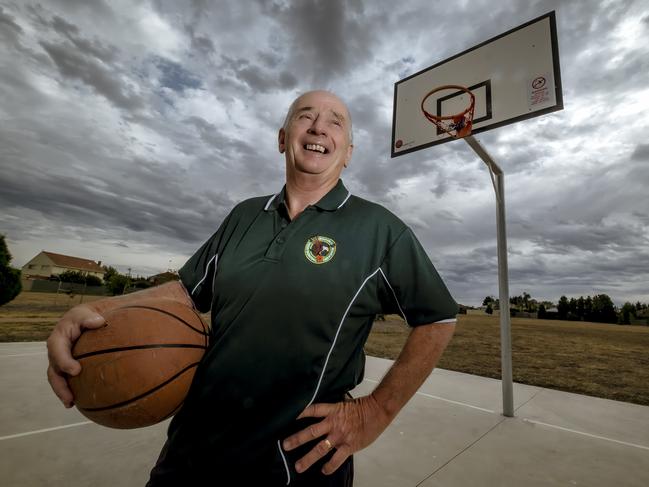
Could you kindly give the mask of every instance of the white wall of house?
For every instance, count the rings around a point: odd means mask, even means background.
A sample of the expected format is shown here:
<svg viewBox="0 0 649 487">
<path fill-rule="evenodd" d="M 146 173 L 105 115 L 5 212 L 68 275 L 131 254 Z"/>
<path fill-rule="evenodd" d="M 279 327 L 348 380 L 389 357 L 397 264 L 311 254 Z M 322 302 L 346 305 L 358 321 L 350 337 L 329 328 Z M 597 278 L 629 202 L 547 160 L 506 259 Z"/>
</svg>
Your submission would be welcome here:
<svg viewBox="0 0 649 487">
<path fill-rule="evenodd" d="M 40 253 L 28 262 L 22 267 L 22 272 L 23 276 L 42 276 L 47 277 L 60 274 L 67 271 L 80 271 L 89 275 L 95 276 L 103 280 L 103 272 L 96 272 L 70 267 L 63 267 L 55 265 L 47 255 Z"/>
<path fill-rule="evenodd" d="M 53 263 L 45 254 L 40 253 L 29 261 L 22 267 L 22 271 L 23 275 L 29 275 L 48 276 L 52 275 L 52 271 Z"/>
</svg>

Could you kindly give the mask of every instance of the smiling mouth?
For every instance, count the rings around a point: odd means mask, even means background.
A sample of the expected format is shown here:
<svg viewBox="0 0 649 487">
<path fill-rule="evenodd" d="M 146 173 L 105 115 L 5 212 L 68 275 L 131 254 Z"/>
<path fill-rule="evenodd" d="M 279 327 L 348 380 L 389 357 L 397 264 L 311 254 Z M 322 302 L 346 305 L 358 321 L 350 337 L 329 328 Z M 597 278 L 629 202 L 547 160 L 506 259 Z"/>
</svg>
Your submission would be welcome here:
<svg viewBox="0 0 649 487">
<path fill-rule="evenodd" d="M 303 147 L 305 150 L 315 152 L 322 154 L 328 154 L 329 151 L 323 146 L 318 144 L 305 144 Z"/>
</svg>

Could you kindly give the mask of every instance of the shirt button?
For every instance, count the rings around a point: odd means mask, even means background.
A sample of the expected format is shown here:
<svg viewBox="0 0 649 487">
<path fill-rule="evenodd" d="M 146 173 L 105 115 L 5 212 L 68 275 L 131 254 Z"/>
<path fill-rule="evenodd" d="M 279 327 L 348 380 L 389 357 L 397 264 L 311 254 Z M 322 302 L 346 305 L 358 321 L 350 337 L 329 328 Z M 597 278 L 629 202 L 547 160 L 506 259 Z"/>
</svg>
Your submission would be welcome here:
<svg viewBox="0 0 649 487">
<path fill-rule="evenodd" d="M 275 241 L 276 241 L 277 244 L 283 244 L 285 240 L 284 238 L 280 236 L 281 237 L 277 237 Z"/>
</svg>

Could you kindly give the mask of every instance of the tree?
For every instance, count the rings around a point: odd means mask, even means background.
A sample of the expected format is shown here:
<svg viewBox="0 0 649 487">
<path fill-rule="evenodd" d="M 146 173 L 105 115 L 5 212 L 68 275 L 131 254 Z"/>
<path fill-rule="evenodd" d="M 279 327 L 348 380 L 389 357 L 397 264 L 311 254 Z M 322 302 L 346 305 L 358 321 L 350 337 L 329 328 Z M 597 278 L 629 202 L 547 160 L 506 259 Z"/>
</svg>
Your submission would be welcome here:
<svg viewBox="0 0 649 487">
<path fill-rule="evenodd" d="M 542 319 L 546 318 L 546 309 L 544 305 L 542 304 L 540 304 L 538 310 L 537 318 Z"/>
<path fill-rule="evenodd" d="M 579 319 L 582 320 L 584 319 L 585 307 L 585 301 L 582 295 L 580 297 L 577 301 L 577 308 L 576 313 Z"/>
<path fill-rule="evenodd" d="M 593 301 L 591 297 L 592 296 L 587 296 L 587 297 L 584 301 L 584 312 L 583 319 L 586 321 L 591 321 L 593 312 Z"/>
<path fill-rule="evenodd" d="M 611 298 L 605 294 L 602 294 L 592 297 L 592 307 L 591 320 L 596 322 L 607 323 L 617 323 L 617 313 Z"/>
<path fill-rule="evenodd" d="M 59 281 L 64 282 L 82 284 L 89 286 L 101 286 L 102 284 L 101 279 L 93 275 L 88 275 L 80 271 L 72 271 L 68 270 L 58 275 Z"/>
<path fill-rule="evenodd" d="M 485 306 L 489 306 L 494 300 L 494 298 L 490 296 L 486 296 L 483 301 L 482 305 Z"/>
<path fill-rule="evenodd" d="M 557 306 L 558 314 L 558 318 L 562 320 L 566 320 L 569 310 L 569 304 L 568 300 L 566 296 L 561 296 L 559 302 Z"/>
<path fill-rule="evenodd" d="M 21 277 L 21 270 L 10 267 L 9 264 L 12 259 L 11 255 L 6 244 L 4 235 L 0 235 L 0 306 L 14 299 L 22 290 Z"/>
<path fill-rule="evenodd" d="M 621 324 L 631 324 L 630 320 L 632 315 L 636 319 L 636 306 L 629 302 L 626 302 L 622 307 L 619 316 L 618 322 Z"/>
<path fill-rule="evenodd" d="M 103 278 L 105 283 L 108 283 L 112 277 L 118 274 L 118 273 L 117 269 L 111 266 L 103 266 L 104 273 L 104 277 Z"/>
<path fill-rule="evenodd" d="M 130 281 L 129 277 L 122 274 L 117 273 L 111 277 L 107 283 L 106 281 L 106 287 L 110 294 L 115 295 L 121 295 L 125 292 L 129 285 Z"/>
<path fill-rule="evenodd" d="M 487 306 L 485 310 L 486 313 L 490 315 L 493 314 L 493 310 L 491 306 L 491 304 L 487 304 Z"/>
</svg>

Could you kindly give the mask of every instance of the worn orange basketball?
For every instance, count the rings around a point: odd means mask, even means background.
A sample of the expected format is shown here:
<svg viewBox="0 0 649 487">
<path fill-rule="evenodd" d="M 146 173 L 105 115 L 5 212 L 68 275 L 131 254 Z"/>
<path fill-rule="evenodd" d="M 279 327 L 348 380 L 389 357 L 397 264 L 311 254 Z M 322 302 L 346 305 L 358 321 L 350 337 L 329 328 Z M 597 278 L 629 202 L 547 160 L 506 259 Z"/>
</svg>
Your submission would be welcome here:
<svg viewBox="0 0 649 487">
<path fill-rule="evenodd" d="M 73 347 L 72 354 L 81 363 L 82 369 L 80 374 L 68 380 L 77 407 L 84 416 L 101 425 L 122 429 L 148 426 L 159 422 L 173 415 L 180 407 L 185 399 L 197 367 L 207 347 L 208 341 L 207 330 L 198 313 L 190 307 L 168 299 L 157 298 L 144 300 L 135 305 L 126 305 L 103 314 L 107 323 L 101 328 L 83 332 Z"/>
</svg>

